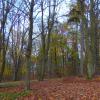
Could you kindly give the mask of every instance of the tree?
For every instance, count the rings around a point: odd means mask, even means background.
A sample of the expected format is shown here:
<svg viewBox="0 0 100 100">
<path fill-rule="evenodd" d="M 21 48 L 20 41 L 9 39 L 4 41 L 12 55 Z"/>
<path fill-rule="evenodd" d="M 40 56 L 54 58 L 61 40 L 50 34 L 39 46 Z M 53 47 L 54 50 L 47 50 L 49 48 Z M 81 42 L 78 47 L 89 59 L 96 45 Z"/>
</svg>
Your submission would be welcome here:
<svg viewBox="0 0 100 100">
<path fill-rule="evenodd" d="M 13 6 L 9 4 L 9 2 L 2 0 L 2 16 L 3 14 L 2 19 L 0 33 L 0 47 L 2 47 L 0 50 L 0 55 L 1 53 L 1 49 L 2 51 L 2 62 L 0 76 L 0 82 L 2 80 L 5 67 L 5 61 L 6 51 L 6 47 L 5 34 L 6 34 L 5 31 L 5 26 L 7 19 L 7 17 L 12 7 Z M 12 3 L 14 3 L 13 0 L 12 1 Z"/>
<path fill-rule="evenodd" d="M 44 2 L 45 1 L 41 0 L 41 15 L 42 13 L 41 20 L 41 34 L 42 48 L 42 64 L 40 68 L 41 71 L 40 74 L 39 80 L 43 80 L 45 75 L 45 69 L 47 65 L 48 57 L 48 53 L 49 49 L 50 45 L 49 47 L 50 42 L 50 38 L 51 34 L 55 19 L 55 14 L 56 0 L 54 0 L 52 3 L 51 0 L 49 0 L 48 5 L 48 13 L 49 13 L 47 21 L 47 31 L 46 33 L 44 22 Z M 47 45 L 46 42 L 46 37 L 47 39 Z M 53 6 L 50 4 L 53 3 Z"/>
<path fill-rule="evenodd" d="M 77 71 L 75 71 L 77 75 L 78 73 L 78 58 L 79 60 L 78 53 L 78 23 L 80 22 L 79 13 L 80 13 L 78 7 L 77 6 L 79 5 L 75 5 L 72 9 L 69 14 L 70 16 L 68 22 L 69 23 L 71 24 L 71 27 L 74 27 L 76 26 L 76 30 L 73 31 L 73 37 L 72 42 L 73 40 L 72 48 L 73 50 L 76 54 L 76 58 L 74 57 L 72 57 L 72 65 L 75 69 Z M 73 29 L 74 29 L 75 28 L 73 28 Z M 73 54 L 72 53 L 72 55 L 73 55 Z"/>
<path fill-rule="evenodd" d="M 26 89 L 29 90 L 30 88 L 30 63 L 31 59 L 32 47 L 32 41 L 33 27 L 33 12 L 34 4 L 34 0 L 31 0 L 30 8 L 29 15 L 29 29 L 28 38 L 28 42 L 26 54 L 26 64 L 27 68 L 26 81 Z"/>
</svg>

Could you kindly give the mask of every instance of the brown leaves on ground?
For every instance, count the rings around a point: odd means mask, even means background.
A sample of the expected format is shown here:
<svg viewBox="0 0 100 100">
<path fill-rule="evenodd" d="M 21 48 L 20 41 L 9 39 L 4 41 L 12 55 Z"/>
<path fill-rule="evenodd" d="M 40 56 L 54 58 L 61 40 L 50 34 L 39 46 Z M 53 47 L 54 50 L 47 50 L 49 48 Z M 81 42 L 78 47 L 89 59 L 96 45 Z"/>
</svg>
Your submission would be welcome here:
<svg viewBox="0 0 100 100">
<path fill-rule="evenodd" d="M 22 97 L 16 100 L 100 100 L 100 83 L 99 78 L 96 78 L 91 81 L 87 80 L 83 79 L 85 78 L 71 77 L 67 77 L 69 78 L 60 79 L 56 79 L 43 81 L 41 82 L 35 81 L 31 84 L 31 88 L 32 90 L 30 94 L 30 95 L 23 97 Z M 4 88 L 0 88 L 0 93 L 1 91 L 4 92 L 16 92 L 23 91 L 24 87 L 22 86 L 18 86 L 20 87 L 14 87 Z"/>
</svg>

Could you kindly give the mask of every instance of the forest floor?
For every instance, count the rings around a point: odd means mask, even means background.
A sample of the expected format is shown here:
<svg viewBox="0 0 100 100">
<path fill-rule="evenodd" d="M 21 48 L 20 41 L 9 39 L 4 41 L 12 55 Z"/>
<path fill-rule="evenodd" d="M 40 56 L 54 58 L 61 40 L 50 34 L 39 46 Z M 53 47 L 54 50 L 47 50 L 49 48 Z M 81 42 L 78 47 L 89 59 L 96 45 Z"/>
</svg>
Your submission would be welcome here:
<svg viewBox="0 0 100 100">
<path fill-rule="evenodd" d="M 32 81 L 31 84 L 31 89 L 30 91 L 26 91 L 24 90 L 24 86 L 23 82 L 19 82 L 20 84 L 16 86 L 16 85 L 4 87 L 0 87 L 0 100 L 100 100 L 100 77 L 97 77 L 92 80 L 86 80 L 85 78 L 73 77 L 65 77 L 67 78 L 56 79 L 52 79 L 39 82 L 37 81 Z"/>
</svg>

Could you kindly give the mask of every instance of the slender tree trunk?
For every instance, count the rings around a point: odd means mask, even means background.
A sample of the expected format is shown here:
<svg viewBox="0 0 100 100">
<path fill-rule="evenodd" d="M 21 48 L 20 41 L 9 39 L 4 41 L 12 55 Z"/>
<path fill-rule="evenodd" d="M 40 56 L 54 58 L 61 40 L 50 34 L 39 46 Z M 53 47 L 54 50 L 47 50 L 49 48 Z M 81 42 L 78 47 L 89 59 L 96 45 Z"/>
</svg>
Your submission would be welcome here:
<svg viewBox="0 0 100 100">
<path fill-rule="evenodd" d="M 83 23 L 82 23 L 84 27 L 83 28 L 84 28 L 84 36 L 85 36 L 85 46 L 86 46 L 86 52 L 85 52 L 85 60 L 87 64 L 86 65 L 87 66 L 87 77 L 88 77 L 88 79 L 92 79 L 92 76 L 93 76 L 93 67 L 95 66 L 93 65 L 93 58 L 92 58 L 92 54 L 93 54 L 92 49 L 91 49 L 91 43 L 93 43 L 93 40 L 91 40 L 91 37 L 89 35 L 88 19 L 86 19 L 86 16 L 84 15 L 84 10 L 85 8 L 84 8 L 84 1 L 81 1 L 79 0 L 80 6 L 81 7 L 81 19 Z M 90 39 L 89 39 L 90 38 Z M 91 42 L 92 41 L 92 42 Z"/>
<path fill-rule="evenodd" d="M 99 74 L 100 73 L 99 69 L 100 63 L 100 56 L 99 58 L 100 53 L 99 50 L 100 52 L 99 46 L 100 48 L 100 42 L 99 44 L 100 39 L 99 26 L 98 28 L 99 24 L 99 19 L 98 21 L 99 15 L 99 3 L 100 1 L 98 0 L 97 0 L 96 5 L 96 9 L 97 9 L 95 18 L 96 22 L 95 32 L 96 34 L 96 42 L 95 46 L 96 50 L 96 55 L 95 53 L 96 57 L 96 74 Z"/>
<path fill-rule="evenodd" d="M 91 43 L 92 56 L 92 60 L 93 64 L 92 62 L 93 66 L 93 75 L 95 72 L 95 68 L 96 64 L 95 66 L 96 62 L 96 54 L 95 56 L 96 52 L 96 46 L 95 48 L 96 42 L 96 35 L 95 31 L 96 33 L 95 28 L 96 23 L 95 18 L 95 14 L 94 10 L 95 4 L 94 0 L 90 0 L 90 31 L 91 35 L 90 33 Z"/>
<path fill-rule="evenodd" d="M 39 74 L 39 81 L 42 81 L 44 78 L 45 69 L 46 63 L 45 61 L 46 57 L 45 59 L 46 55 L 45 57 L 46 53 L 45 50 L 46 52 L 45 39 L 44 26 L 44 10 L 43 5 L 44 7 L 43 2 L 42 0 L 41 1 L 41 9 L 42 15 L 41 19 L 42 29 L 41 35 L 42 47 L 42 61 L 41 59 L 42 65 L 40 65 L 40 67 L 39 71 L 40 69 Z"/>
<path fill-rule="evenodd" d="M 33 10 L 34 4 L 34 0 L 31 0 L 30 9 L 29 22 L 30 23 L 29 26 L 30 30 L 29 28 L 29 32 L 28 37 L 29 35 L 28 40 L 28 44 L 26 54 L 26 67 L 27 65 L 26 69 L 27 67 L 26 80 L 26 89 L 29 90 L 30 88 L 30 63 L 31 59 L 32 47 L 32 41 L 33 27 Z"/>
<path fill-rule="evenodd" d="M 57 55 L 56 46 L 55 49 L 55 68 L 57 68 Z"/>
<path fill-rule="evenodd" d="M 64 77 L 65 72 L 64 74 L 65 70 L 64 72 L 65 61 L 64 50 L 62 47 L 62 72 L 64 73 L 62 73 Z"/>
<path fill-rule="evenodd" d="M 2 55 L 3 59 L 2 57 L 2 63 L 0 75 L 0 81 L 2 81 L 3 75 L 5 68 L 5 58 L 6 54 L 5 47 L 5 34 L 4 30 L 5 26 L 5 20 L 4 22 L 5 18 L 4 11 L 5 5 L 3 1 L 2 0 L 3 6 L 3 21 L 2 28 L 1 29 L 3 34 L 2 45 L 3 49 L 1 50 L 3 50 Z"/>
<path fill-rule="evenodd" d="M 17 61 L 14 61 L 14 71 L 13 80 L 16 81 L 17 79 L 17 71 L 16 67 L 17 65 Z"/>
<path fill-rule="evenodd" d="M 80 75 L 83 76 L 83 72 L 84 62 L 84 54 L 83 56 L 84 50 L 84 34 L 83 21 L 81 23 L 80 29 L 81 27 L 81 45 L 80 58 L 81 56 L 80 61 Z"/>
</svg>

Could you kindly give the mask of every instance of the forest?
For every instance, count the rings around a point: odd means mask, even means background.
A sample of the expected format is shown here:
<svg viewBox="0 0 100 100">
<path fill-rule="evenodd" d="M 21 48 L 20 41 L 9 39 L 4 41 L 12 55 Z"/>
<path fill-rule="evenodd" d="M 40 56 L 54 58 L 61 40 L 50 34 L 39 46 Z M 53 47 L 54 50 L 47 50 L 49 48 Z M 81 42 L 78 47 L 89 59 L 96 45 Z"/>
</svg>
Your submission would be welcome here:
<svg viewBox="0 0 100 100">
<path fill-rule="evenodd" d="M 100 98 L 100 0 L 0 0 L 0 100 L 99 100 Z"/>
</svg>

